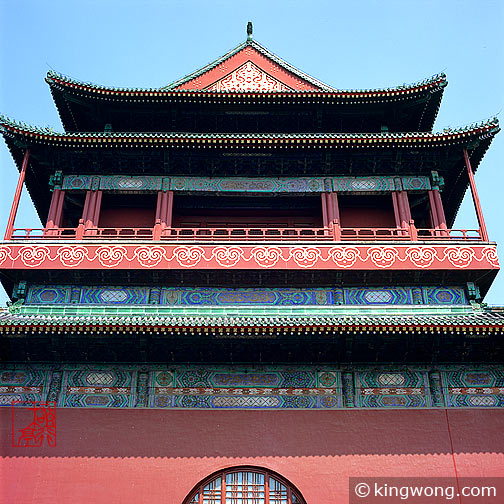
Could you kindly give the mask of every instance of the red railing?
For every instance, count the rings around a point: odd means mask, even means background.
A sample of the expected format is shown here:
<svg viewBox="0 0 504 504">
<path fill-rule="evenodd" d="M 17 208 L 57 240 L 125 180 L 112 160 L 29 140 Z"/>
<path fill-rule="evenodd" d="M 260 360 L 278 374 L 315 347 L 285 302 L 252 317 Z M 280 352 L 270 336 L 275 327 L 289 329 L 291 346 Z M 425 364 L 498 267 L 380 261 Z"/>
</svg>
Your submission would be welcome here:
<svg viewBox="0 0 504 504">
<path fill-rule="evenodd" d="M 50 240 L 93 239 L 114 240 L 118 239 L 176 241 L 295 241 L 387 241 L 420 241 L 445 240 L 482 241 L 480 230 L 430 229 L 417 229 L 412 225 L 408 229 L 396 228 L 341 228 L 337 226 L 324 228 L 167 228 L 163 230 L 158 227 L 150 228 L 89 228 L 85 229 L 79 226 L 78 228 L 54 228 L 48 229 L 40 228 L 14 229 L 11 236 L 11 240 L 35 240 L 46 239 Z"/>
<path fill-rule="evenodd" d="M 201 241 L 292 241 L 314 240 L 317 241 L 321 240 L 330 241 L 334 240 L 332 229 L 328 228 L 167 228 L 161 232 L 161 240 L 174 241 L 196 240 Z"/>
<path fill-rule="evenodd" d="M 463 229 L 459 230 L 455 229 L 417 229 L 418 241 L 427 240 L 452 239 L 459 240 L 471 240 L 482 241 L 483 239 L 480 230 L 476 229 L 468 229 L 470 230 Z"/>
<path fill-rule="evenodd" d="M 107 239 L 146 239 L 148 240 L 153 238 L 153 228 L 90 228 L 83 231 L 83 239 L 94 239 L 98 238 Z"/>
<path fill-rule="evenodd" d="M 77 230 L 74 228 L 53 228 L 49 229 L 43 228 L 14 228 L 10 240 L 35 239 L 75 239 Z"/>
<path fill-rule="evenodd" d="M 411 241 L 409 230 L 398 228 L 393 228 L 389 229 L 385 228 L 341 228 L 340 233 L 340 240 L 369 240 L 373 241 L 380 240 L 402 240 Z"/>
</svg>

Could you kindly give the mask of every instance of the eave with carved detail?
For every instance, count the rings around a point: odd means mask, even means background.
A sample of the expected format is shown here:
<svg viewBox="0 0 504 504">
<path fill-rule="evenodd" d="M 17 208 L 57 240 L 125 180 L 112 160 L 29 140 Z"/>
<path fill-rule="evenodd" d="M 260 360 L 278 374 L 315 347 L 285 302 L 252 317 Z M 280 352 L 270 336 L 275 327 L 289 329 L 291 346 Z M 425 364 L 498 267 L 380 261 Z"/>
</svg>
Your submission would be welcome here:
<svg viewBox="0 0 504 504">
<path fill-rule="evenodd" d="M 118 89 L 81 82 L 50 71 L 46 78 L 65 129 L 69 131 L 103 131 L 105 123 L 111 123 L 115 130 L 132 131 L 162 131 L 196 129 L 203 131 L 222 131 L 233 127 L 228 114 L 226 123 L 226 108 L 238 106 L 241 120 L 241 131 L 254 128 L 252 121 L 243 120 L 244 115 L 252 119 L 259 116 L 266 129 L 273 131 L 281 125 L 275 125 L 272 107 L 277 111 L 283 110 L 291 116 L 302 113 L 304 128 L 313 131 L 379 131 L 382 126 L 387 126 L 389 131 L 431 131 L 447 81 L 443 73 L 415 84 L 386 89 L 364 90 L 315 90 L 309 91 L 281 90 L 250 90 L 245 92 L 236 90 Z M 344 124 L 337 120 L 342 111 L 348 117 Z M 297 128 L 291 119 L 288 128 Z M 221 120 L 214 119 L 220 115 Z M 316 115 L 313 106 L 318 110 Z"/>
</svg>

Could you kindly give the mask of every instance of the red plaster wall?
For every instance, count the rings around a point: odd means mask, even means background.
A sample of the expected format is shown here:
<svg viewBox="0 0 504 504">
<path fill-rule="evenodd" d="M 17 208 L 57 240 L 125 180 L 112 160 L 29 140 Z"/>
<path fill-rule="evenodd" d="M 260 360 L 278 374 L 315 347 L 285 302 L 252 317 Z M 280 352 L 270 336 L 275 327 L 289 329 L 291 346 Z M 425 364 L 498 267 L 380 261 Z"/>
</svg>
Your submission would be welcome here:
<svg viewBox="0 0 504 504">
<path fill-rule="evenodd" d="M 504 472 L 504 411 L 484 410 L 364 411 L 190 411 L 69 409 L 57 409 L 57 448 L 11 448 L 11 408 L 1 408 L 0 413 L 1 464 L 0 471 L 0 502 L 21 504 L 30 503 L 118 503 L 180 504 L 196 483 L 213 472 L 226 467 L 246 464 L 265 467 L 280 473 L 300 490 L 308 504 L 348 503 L 348 477 L 353 476 L 454 476 L 454 460 L 460 476 L 502 476 Z M 452 455 L 448 424 L 450 428 L 455 455 Z"/>
<path fill-rule="evenodd" d="M 132 228 L 153 227 L 155 222 L 155 208 L 120 208 L 118 209 L 101 209 L 99 221 L 99 227 L 106 228 Z"/>
<path fill-rule="evenodd" d="M 340 218 L 342 227 L 351 228 L 395 228 L 395 219 L 392 211 L 390 210 L 379 208 L 373 208 L 344 207 L 340 209 Z"/>
<path fill-rule="evenodd" d="M 316 217 L 305 216 L 292 217 L 281 215 L 272 217 L 251 215 L 243 215 L 235 216 L 231 209 L 228 215 L 174 215 L 174 227 L 189 227 L 188 224 L 195 225 L 194 227 L 271 227 L 275 228 L 280 227 L 318 227 L 322 225 L 321 220 Z"/>
</svg>

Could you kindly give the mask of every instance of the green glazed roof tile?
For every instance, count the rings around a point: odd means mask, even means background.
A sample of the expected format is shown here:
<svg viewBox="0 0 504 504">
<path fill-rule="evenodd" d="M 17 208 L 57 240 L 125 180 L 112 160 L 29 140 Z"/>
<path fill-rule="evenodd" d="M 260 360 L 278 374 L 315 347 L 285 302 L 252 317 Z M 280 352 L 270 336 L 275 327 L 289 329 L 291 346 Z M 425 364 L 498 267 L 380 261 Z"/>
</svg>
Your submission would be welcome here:
<svg viewBox="0 0 504 504">
<path fill-rule="evenodd" d="M 210 314 L 207 308 L 193 307 L 174 307 L 158 306 L 122 308 L 121 313 L 117 314 L 117 307 L 108 306 L 98 308 L 86 306 L 78 308 L 78 313 L 72 316 L 63 307 L 47 306 L 18 306 L 0 312 L 0 326 L 113 326 L 128 325 L 184 327 L 258 327 L 349 326 L 485 326 L 504 327 L 504 312 L 500 310 L 493 310 L 461 306 L 435 307 L 419 305 L 410 307 L 377 307 L 369 308 L 364 312 L 361 307 L 316 307 L 304 308 L 288 307 L 248 308 L 246 311 L 235 307 L 213 307 Z"/>
</svg>

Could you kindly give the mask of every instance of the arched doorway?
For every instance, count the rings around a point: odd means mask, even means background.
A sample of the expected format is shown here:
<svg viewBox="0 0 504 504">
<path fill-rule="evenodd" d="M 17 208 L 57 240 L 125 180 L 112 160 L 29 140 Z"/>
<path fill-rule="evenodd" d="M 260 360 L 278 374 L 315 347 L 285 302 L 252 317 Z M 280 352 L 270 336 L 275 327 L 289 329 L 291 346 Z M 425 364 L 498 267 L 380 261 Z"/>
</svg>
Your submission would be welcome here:
<svg viewBox="0 0 504 504">
<path fill-rule="evenodd" d="M 275 472 L 262 468 L 246 466 L 228 468 L 212 474 L 197 484 L 185 500 L 183 504 L 306 504 L 300 493 L 295 487 Z"/>
</svg>

